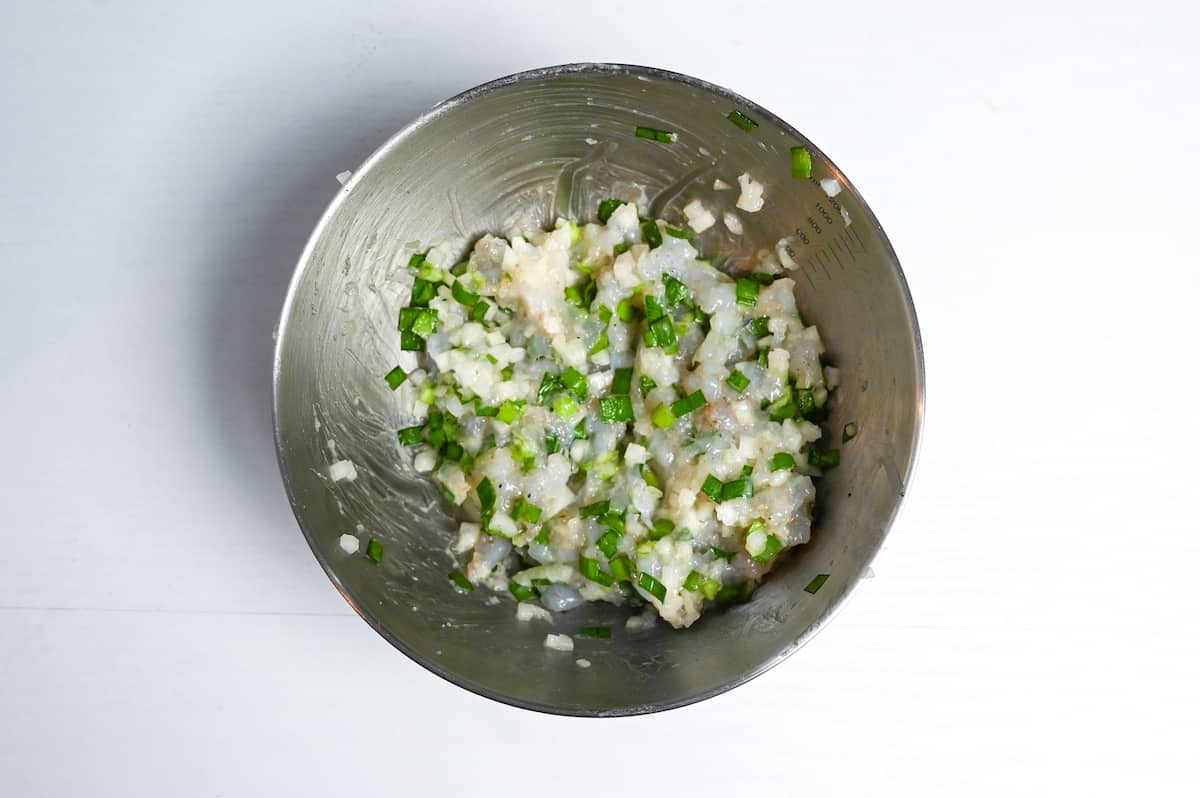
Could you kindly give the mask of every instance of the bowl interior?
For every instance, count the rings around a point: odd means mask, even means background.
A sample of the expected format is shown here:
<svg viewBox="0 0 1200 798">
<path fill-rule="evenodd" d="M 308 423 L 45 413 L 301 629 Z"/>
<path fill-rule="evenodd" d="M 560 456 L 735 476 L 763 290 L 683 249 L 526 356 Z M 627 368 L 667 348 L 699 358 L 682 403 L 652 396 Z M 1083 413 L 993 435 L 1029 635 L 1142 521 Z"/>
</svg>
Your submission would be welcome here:
<svg viewBox="0 0 1200 798">
<path fill-rule="evenodd" d="M 678 706 L 739 684 L 781 660 L 815 632 L 852 588 L 878 549 L 898 507 L 914 457 L 922 403 L 920 345 L 910 300 L 895 255 L 870 211 L 837 169 L 793 129 L 745 99 L 693 79 L 642 68 L 589 65 L 547 69 L 497 81 L 449 101 L 409 126 L 364 164 L 334 201 L 305 250 L 285 306 L 276 355 L 276 427 L 281 465 L 297 517 L 317 557 L 348 601 L 388 640 L 426 667 L 469 689 L 521 706 L 572 714 L 626 714 Z M 810 543 L 791 553 L 748 603 L 708 614 L 685 632 L 660 624 L 636 634 L 623 631 L 627 610 L 593 605 L 556 617 L 553 624 L 516 621 L 511 597 L 489 605 L 485 590 L 460 597 L 447 581 L 455 523 L 434 486 L 406 469 L 395 432 L 404 423 L 382 378 L 401 354 L 395 320 L 401 303 L 397 280 L 413 251 L 449 241 L 465 249 L 480 234 L 551 225 L 556 215 L 590 220 L 600 200 L 644 190 L 652 214 L 680 222 L 682 205 L 697 196 L 712 209 L 733 209 L 743 171 L 765 185 L 766 206 L 757 214 L 740 213 L 745 235 L 732 237 L 721 223 L 699 237 L 704 252 L 738 261 L 781 240 L 796 262 L 797 301 L 805 319 L 816 322 L 843 379 L 828 426 L 839 442 L 843 423 L 857 422 L 859 436 L 842 447 L 842 464 L 818 485 L 823 510 Z M 573 655 L 543 648 L 544 635 L 594 624 L 613 625 L 612 640 L 577 640 Z M 386 547 L 382 565 L 338 549 L 343 532 L 378 538 Z M 813 153 L 813 179 L 792 179 L 789 148 L 805 144 Z M 327 465 L 344 457 L 357 464 L 356 481 L 329 483 Z M 679 139 L 669 145 L 634 136 L 638 124 L 676 132 Z M 748 133 L 725 118 L 737 108 L 759 123 Z M 842 192 L 829 198 L 817 180 L 838 179 Z M 830 576 L 815 595 L 803 589 L 817 573 Z M 716 177 L 736 188 L 714 191 Z"/>
</svg>

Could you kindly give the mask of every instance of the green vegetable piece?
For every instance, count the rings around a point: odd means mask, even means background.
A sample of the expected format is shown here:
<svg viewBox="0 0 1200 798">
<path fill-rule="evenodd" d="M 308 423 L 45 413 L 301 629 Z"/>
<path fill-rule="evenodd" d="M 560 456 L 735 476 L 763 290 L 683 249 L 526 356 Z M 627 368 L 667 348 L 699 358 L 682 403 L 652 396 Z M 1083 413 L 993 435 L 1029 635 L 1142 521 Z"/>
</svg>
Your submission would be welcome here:
<svg viewBox="0 0 1200 798">
<path fill-rule="evenodd" d="M 408 375 L 401 367 L 396 366 L 386 374 L 384 379 L 389 387 L 394 391 L 407 380 Z"/>
<path fill-rule="evenodd" d="M 625 554 L 620 554 L 610 559 L 609 564 L 610 570 L 614 578 L 619 581 L 626 581 L 630 579 L 634 570 L 632 562 L 629 556 Z"/>
<path fill-rule="evenodd" d="M 648 531 L 647 537 L 652 540 L 658 540 L 668 535 L 675 530 L 675 524 L 668 519 L 661 519 L 654 519 L 652 529 Z"/>
<path fill-rule="evenodd" d="M 762 286 L 767 286 L 772 284 L 776 278 L 774 275 L 762 273 L 752 273 L 745 275 L 746 279 L 752 280 Z"/>
<path fill-rule="evenodd" d="M 494 509 L 496 497 L 496 492 L 492 482 L 485 476 L 477 486 L 476 490 L 483 512 L 488 513 Z"/>
<path fill-rule="evenodd" d="M 720 582 L 711 578 L 706 578 L 700 586 L 701 591 L 707 600 L 715 600 L 722 586 Z"/>
<path fill-rule="evenodd" d="M 628 251 L 630 247 L 629 243 L 623 241 L 616 244 L 613 249 L 613 255 L 616 256 L 624 253 Z"/>
<path fill-rule="evenodd" d="M 652 390 L 657 387 L 657 383 L 652 379 L 644 375 L 639 377 L 639 386 L 641 394 L 644 397 Z"/>
<path fill-rule="evenodd" d="M 810 465 L 824 469 L 830 469 L 836 467 L 840 462 L 840 451 L 836 449 L 823 450 L 815 448 L 810 448 L 808 455 L 808 461 Z"/>
<path fill-rule="evenodd" d="M 722 549 L 714 546 L 710 546 L 708 551 L 716 558 L 728 561 L 733 559 L 735 552 Z"/>
<path fill-rule="evenodd" d="M 451 274 L 457 277 L 462 276 L 467 271 L 469 264 L 466 260 L 453 266 L 450 270 Z"/>
<path fill-rule="evenodd" d="M 610 509 L 610 500 L 602 500 L 592 504 L 586 505 L 580 509 L 579 514 L 581 518 L 597 517 L 601 517 L 608 513 Z"/>
<path fill-rule="evenodd" d="M 782 549 L 783 545 L 779 538 L 774 535 L 767 535 L 764 549 L 757 555 L 752 559 L 761 564 L 768 563 L 776 557 Z"/>
<path fill-rule="evenodd" d="M 419 278 L 414 281 L 410 302 L 410 306 L 415 307 L 424 307 L 428 306 L 429 301 L 436 296 L 436 285 L 432 282 L 425 279 Z"/>
<path fill-rule="evenodd" d="M 610 627 L 606 626 L 591 626 L 589 627 L 582 627 L 579 631 L 579 636 L 584 638 L 601 639 L 606 639 L 611 638 L 612 633 Z"/>
<path fill-rule="evenodd" d="M 666 225 L 663 230 L 672 237 L 680 239 L 691 239 L 691 233 L 681 229 L 676 228 Z"/>
<path fill-rule="evenodd" d="M 412 269 L 419 269 L 424 262 L 426 257 L 424 253 L 415 253 L 410 258 L 408 262 L 408 267 Z"/>
<path fill-rule="evenodd" d="M 507 424 L 511 424 L 521 415 L 524 403 L 511 400 L 505 400 L 499 408 L 497 414 L 498 420 Z"/>
<path fill-rule="evenodd" d="M 805 587 L 804 590 L 811 594 L 815 594 L 826 582 L 830 575 L 825 573 L 816 575 Z"/>
<path fill-rule="evenodd" d="M 677 134 L 672 132 L 645 126 L 637 126 L 634 133 L 638 137 L 653 140 L 662 143 L 672 143 L 677 139 Z"/>
<path fill-rule="evenodd" d="M 792 454 L 785 452 L 778 452 L 771 457 L 769 461 L 769 469 L 772 472 L 794 468 L 796 464 L 795 458 Z"/>
<path fill-rule="evenodd" d="M 574 428 L 574 440 L 587 440 L 588 436 L 584 427 L 584 423 L 581 419 Z"/>
<path fill-rule="evenodd" d="M 768 324 L 769 320 L 768 317 L 758 317 L 748 322 L 747 326 L 756 340 L 771 335 Z"/>
<path fill-rule="evenodd" d="M 613 213 L 623 204 L 620 199 L 612 198 L 608 198 L 600 202 L 598 212 L 598 218 L 601 223 L 607 223 Z"/>
<path fill-rule="evenodd" d="M 551 434 L 547 434 L 545 437 L 545 446 L 547 455 L 557 453 L 560 449 L 560 442 L 558 436 Z"/>
<path fill-rule="evenodd" d="M 445 459 L 452 462 L 457 462 L 461 461 L 464 451 L 463 447 L 456 442 L 451 441 L 446 444 L 444 451 Z"/>
<path fill-rule="evenodd" d="M 611 321 L 613 313 L 608 307 L 602 305 L 597 312 L 598 317 L 602 323 L 607 324 Z"/>
<path fill-rule="evenodd" d="M 812 162 L 810 153 L 805 147 L 800 146 L 791 148 L 791 167 L 792 177 L 796 179 L 807 179 L 811 177 L 812 171 Z"/>
<path fill-rule="evenodd" d="M 749 597 L 749 586 L 745 583 L 739 583 L 735 584 L 722 586 L 714 596 L 714 600 L 718 603 L 726 604 L 731 603 L 739 603 L 745 600 Z"/>
<path fill-rule="evenodd" d="M 654 337 L 656 345 L 665 349 L 669 349 L 677 344 L 677 338 L 675 329 L 671 319 L 665 316 L 663 316 L 651 322 L 650 329 Z"/>
<path fill-rule="evenodd" d="M 726 118 L 731 122 L 741 129 L 748 132 L 754 130 L 758 125 L 758 123 L 743 113 L 737 110 L 731 110 Z"/>
<path fill-rule="evenodd" d="M 586 400 L 588 395 L 588 391 L 586 378 L 577 370 L 573 367 L 569 367 L 563 371 L 559 379 L 566 388 L 574 393 L 577 398 L 581 401 Z"/>
<path fill-rule="evenodd" d="M 523 521 L 530 524 L 535 524 L 540 520 L 542 513 L 542 508 L 527 501 L 524 501 L 520 510 L 516 515 Z"/>
<path fill-rule="evenodd" d="M 676 418 L 670 407 L 665 404 L 659 404 L 652 413 L 652 422 L 655 427 L 661 429 L 667 429 L 674 425 Z"/>
<path fill-rule="evenodd" d="M 664 316 L 664 309 L 657 299 L 652 295 L 648 295 L 643 298 L 647 320 L 652 322 Z"/>
<path fill-rule="evenodd" d="M 630 393 L 633 369 L 628 367 L 614 369 L 611 390 L 612 394 L 619 395 L 626 395 Z"/>
<path fill-rule="evenodd" d="M 537 593 L 532 586 L 528 586 L 522 585 L 514 581 L 510 581 L 508 587 L 509 591 L 517 601 L 526 601 L 536 597 Z"/>
<path fill-rule="evenodd" d="M 753 483 L 749 477 L 744 477 L 724 483 L 722 490 L 722 501 L 727 501 L 739 498 L 753 496 Z"/>
<path fill-rule="evenodd" d="M 757 282 L 744 278 L 738 278 L 736 282 L 736 298 L 737 304 L 752 307 L 756 305 L 760 287 Z"/>
<path fill-rule="evenodd" d="M 619 535 L 624 535 L 626 531 L 626 526 L 623 514 L 614 511 L 610 511 L 601 518 L 601 523 Z"/>
<path fill-rule="evenodd" d="M 640 222 L 640 228 L 642 233 L 643 239 L 650 249 L 658 248 L 662 243 L 662 236 L 657 224 L 654 220 L 648 219 Z"/>
<path fill-rule="evenodd" d="M 661 488 L 661 484 L 657 475 L 649 465 L 643 464 L 640 472 L 647 485 L 654 488 Z"/>
<path fill-rule="evenodd" d="M 472 320 L 478 322 L 483 322 L 485 319 L 490 306 L 482 299 L 473 306 L 472 306 L 470 315 Z"/>
<path fill-rule="evenodd" d="M 512 379 L 514 371 L 512 367 L 508 366 L 509 367 L 504 367 L 501 371 L 501 377 L 503 381 L 508 381 Z"/>
<path fill-rule="evenodd" d="M 594 355 L 609 348 L 609 340 L 606 333 L 601 333 L 595 344 L 591 348 L 588 353 L 590 355 Z"/>
<path fill-rule="evenodd" d="M 454 588 L 458 592 L 462 594 L 469 593 L 474 590 L 474 587 L 464 574 L 457 570 L 451 572 L 448 577 Z"/>
<path fill-rule="evenodd" d="M 751 380 L 738 370 L 734 370 L 726 380 L 726 383 L 738 393 L 743 393 L 750 385 Z"/>
<path fill-rule="evenodd" d="M 632 421 L 634 416 L 632 403 L 629 395 L 609 396 L 600 399 L 600 415 L 603 420 L 610 423 L 622 423 Z"/>
<path fill-rule="evenodd" d="M 607 557 L 611 558 L 616 554 L 619 542 L 621 536 L 614 531 L 610 530 L 599 537 L 596 542 L 597 549 L 603 553 Z"/>
<path fill-rule="evenodd" d="M 451 287 L 452 297 L 461 304 L 468 307 L 473 307 L 479 300 L 479 295 L 467 290 L 461 281 L 456 281 Z"/>
<path fill-rule="evenodd" d="M 537 403 L 544 405 L 551 395 L 561 388 L 561 382 L 556 375 L 546 372 L 543 377 L 537 393 Z"/>
<path fill-rule="evenodd" d="M 672 276 L 666 273 L 663 277 L 665 289 L 664 293 L 666 302 L 668 306 L 675 306 L 688 299 L 689 290 L 685 284 Z"/>
<path fill-rule="evenodd" d="M 549 524 L 545 524 L 539 531 L 538 535 L 534 538 L 534 542 L 540 545 L 549 545 L 550 539 L 550 528 Z"/>
<path fill-rule="evenodd" d="M 705 405 L 707 400 L 701 391 L 696 391 L 671 404 L 671 408 L 672 414 L 677 418 L 682 417 Z"/>
<path fill-rule="evenodd" d="M 713 501 L 719 503 L 723 500 L 723 482 L 710 473 L 702 483 L 701 491 Z"/>
<path fill-rule="evenodd" d="M 398 431 L 399 442 L 403 445 L 408 446 L 417 444 L 422 442 L 424 438 L 424 427 L 420 425 L 402 429 Z"/>
<path fill-rule="evenodd" d="M 561 394 L 555 400 L 553 404 L 553 411 L 560 417 L 564 419 L 568 419 L 575 416 L 579 411 L 579 405 L 569 394 Z"/>
<path fill-rule="evenodd" d="M 401 332 L 401 349 L 404 351 L 423 351 L 425 348 L 425 340 L 420 336 L 414 333 L 410 330 L 405 330 Z"/>
<path fill-rule="evenodd" d="M 805 390 L 798 393 L 796 398 L 797 414 L 803 417 L 808 418 L 816 414 L 818 410 L 813 392 Z"/>
<path fill-rule="evenodd" d="M 645 572 L 638 573 L 637 585 L 660 601 L 665 601 L 666 595 L 666 587 L 661 582 L 651 575 Z"/>
<path fill-rule="evenodd" d="M 584 578 L 607 587 L 614 583 L 614 577 L 609 573 L 602 570 L 600 562 L 596 560 L 580 555 L 579 560 L 579 569 Z"/>
<path fill-rule="evenodd" d="M 637 318 L 637 309 L 628 298 L 623 298 L 618 302 L 616 314 L 621 321 L 628 323 L 634 322 Z"/>
<path fill-rule="evenodd" d="M 478 417 L 498 417 L 500 408 L 493 406 L 477 406 L 475 410 L 475 415 Z"/>
<path fill-rule="evenodd" d="M 705 575 L 698 571 L 692 570 L 686 578 L 683 584 L 684 589 L 690 592 L 695 592 L 699 590 L 705 579 Z"/>
<path fill-rule="evenodd" d="M 377 540 L 372 538 L 367 542 L 366 555 L 372 562 L 378 564 L 382 561 L 383 555 L 383 545 Z"/>
</svg>

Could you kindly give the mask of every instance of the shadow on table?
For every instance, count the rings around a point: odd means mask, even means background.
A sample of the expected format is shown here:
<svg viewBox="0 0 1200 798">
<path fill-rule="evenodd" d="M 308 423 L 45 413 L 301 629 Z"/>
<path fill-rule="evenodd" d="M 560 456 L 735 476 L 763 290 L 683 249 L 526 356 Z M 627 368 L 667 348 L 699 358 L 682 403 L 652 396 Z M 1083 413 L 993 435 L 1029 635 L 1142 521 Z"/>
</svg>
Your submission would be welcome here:
<svg viewBox="0 0 1200 798">
<path fill-rule="evenodd" d="M 239 163 L 229 163 L 226 182 L 214 181 L 220 187 L 209 205 L 236 220 L 222 219 L 216 228 L 236 231 L 214 244 L 209 263 L 221 274 L 203 281 L 212 291 L 205 304 L 207 330 L 201 361 L 206 365 L 211 434 L 220 436 L 230 480 L 251 517 L 272 528 L 271 536 L 295 536 L 294 526 L 278 524 L 278 509 L 287 505 L 275 460 L 272 432 L 272 383 L 273 335 L 291 275 L 309 234 L 338 189 L 337 173 L 356 168 L 388 137 L 437 101 L 460 88 L 451 76 L 406 91 L 400 86 L 393 97 L 381 102 L 378 89 L 357 95 L 347 83 L 324 103 L 313 103 L 311 90 L 296 98 L 305 108 L 246 119 L 246 125 L 260 125 Z M 263 85 L 263 91 L 278 108 L 278 85 Z M 275 124 L 277 131 L 262 131 L 262 124 Z"/>
</svg>

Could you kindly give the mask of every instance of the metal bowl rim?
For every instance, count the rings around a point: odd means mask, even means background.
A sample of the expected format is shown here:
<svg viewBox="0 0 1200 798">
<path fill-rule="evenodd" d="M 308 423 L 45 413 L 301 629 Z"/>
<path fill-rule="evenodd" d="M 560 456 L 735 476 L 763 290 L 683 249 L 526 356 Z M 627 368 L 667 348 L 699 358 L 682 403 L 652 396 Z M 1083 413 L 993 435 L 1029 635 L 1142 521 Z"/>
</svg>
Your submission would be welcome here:
<svg viewBox="0 0 1200 798">
<path fill-rule="evenodd" d="M 272 419 L 277 460 L 292 511 L 308 544 L 328 578 L 353 610 L 392 646 L 429 671 L 447 681 L 479 695 L 508 705 L 549 714 L 585 717 L 614 717 L 646 714 L 679 708 L 717 696 L 754 679 L 787 659 L 825 627 L 845 605 L 883 545 L 898 514 L 918 459 L 925 406 L 925 371 L 923 346 L 911 292 L 891 242 L 864 198 L 829 157 L 790 124 L 758 104 L 730 90 L 685 74 L 647 66 L 597 62 L 582 62 L 532 69 L 494 79 L 440 102 L 396 132 L 359 166 L 323 212 L 301 253 L 288 287 L 277 328 L 272 374 Z M 317 545 L 315 537 L 301 513 L 294 486 L 288 474 L 280 416 L 280 380 L 283 348 L 287 333 L 287 324 L 305 268 L 328 224 L 362 177 L 413 133 L 436 118 L 489 93 L 512 84 L 576 74 L 619 74 L 666 80 L 705 90 L 772 122 L 801 143 L 838 173 L 845 190 L 857 198 L 872 228 L 879 237 L 901 287 L 906 310 L 912 326 L 916 369 L 916 402 L 911 455 L 901 479 L 903 487 L 878 541 L 857 575 L 835 599 L 826 612 L 775 656 L 722 685 L 675 700 L 609 710 L 567 707 L 528 701 L 494 691 L 447 669 L 413 649 L 393 634 L 349 591 Z"/>
</svg>

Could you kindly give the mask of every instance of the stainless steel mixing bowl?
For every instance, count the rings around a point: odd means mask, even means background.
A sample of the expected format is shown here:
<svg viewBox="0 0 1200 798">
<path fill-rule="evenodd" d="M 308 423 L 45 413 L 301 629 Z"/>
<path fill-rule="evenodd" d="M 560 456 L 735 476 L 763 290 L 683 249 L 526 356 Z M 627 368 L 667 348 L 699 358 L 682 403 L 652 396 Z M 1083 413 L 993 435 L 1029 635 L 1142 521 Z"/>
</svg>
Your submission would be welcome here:
<svg viewBox="0 0 1200 798">
<path fill-rule="evenodd" d="M 836 167 L 796 130 L 763 108 L 722 88 L 686 76 L 643 67 L 584 63 L 543 69 L 499 79 L 444 102 L 402 130 L 360 167 L 328 208 L 303 252 L 283 309 L 274 364 L 276 442 L 284 481 L 302 531 L 328 576 L 358 613 L 394 646 L 436 674 L 479 694 L 521 707 L 572 715 L 625 715 L 668 709 L 715 695 L 760 674 L 793 653 L 824 625 L 863 575 L 895 516 L 913 465 L 923 405 L 923 365 L 916 317 L 896 255 L 872 213 Z M 400 302 L 394 281 L 414 250 L 445 241 L 466 244 L 485 232 L 506 232 L 514 225 L 550 225 L 556 215 L 591 219 L 600 200 L 636 183 L 645 187 L 653 214 L 679 221 L 681 206 L 695 196 L 714 208 L 732 208 L 738 191 L 713 191 L 714 177 L 733 183 L 745 171 L 765 185 L 766 206 L 757 214 L 741 213 L 746 235 L 734 239 L 720 224 L 699 238 L 707 252 L 744 257 L 785 237 L 789 253 L 802 266 L 795 274 L 801 314 L 817 324 L 844 378 L 829 425 L 837 436 L 846 422 L 857 422 L 859 436 L 843 447 L 842 464 L 818 485 L 824 509 L 811 542 L 791 554 L 747 603 L 708 613 L 689 630 L 676 631 L 661 623 L 636 635 L 622 630 L 628 612 L 608 605 L 580 608 L 546 623 L 516 621 L 509 596 L 490 606 L 482 589 L 461 597 L 447 580 L 454 523 L 435 486 L 402 468 L 396 430 L 403 424 L 382 375 L 395 364 L 400 345 L 395 323 Z M 544 635 L 601 623 L 615 627 L 611 640 L 577 640 L 573 655 L 543 648 Z M 338 549 L 343 532 L 378 538 L 386 547 L 382 565 Z M 789 148 L 805 144 L 813 155 L 813 180 L 792 179 Z M 326 466 L 343 457 L 357 464 L 357 480 L 330 483 Z M 638 124 L 679 133 L 669 145 L 633 135 Z M 725 118 L 735 108 L 759 123 L 748 133 Z M 837 179 L 842 191 L 829 198 L 816 180 Z M 821 572 L 831 576 L 815 595 L 803 588 Z"/>
</svg>

